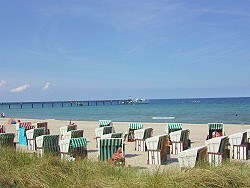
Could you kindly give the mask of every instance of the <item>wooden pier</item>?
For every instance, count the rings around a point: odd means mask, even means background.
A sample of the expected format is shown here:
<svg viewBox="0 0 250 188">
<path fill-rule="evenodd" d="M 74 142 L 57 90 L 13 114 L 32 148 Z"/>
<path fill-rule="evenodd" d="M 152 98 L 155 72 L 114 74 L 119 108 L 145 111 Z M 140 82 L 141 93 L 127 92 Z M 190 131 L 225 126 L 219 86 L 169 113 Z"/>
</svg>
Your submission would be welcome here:
<svg viewBox="0 0 250 188">
<path fill-rule="evenodd" d="M 37 108 L 54 107 L 67 107 L 86 106 L 98 106 L 103 105 L 101 106 L 108 105 L 114 105 L 127 104 L 128 100 L 89 100 L 85 101 L 56 101 L 38 102 L 6 102 L 0 103 L 1 106 L 7 106 L 9 109 L 14 108 Z"/>
</svg>

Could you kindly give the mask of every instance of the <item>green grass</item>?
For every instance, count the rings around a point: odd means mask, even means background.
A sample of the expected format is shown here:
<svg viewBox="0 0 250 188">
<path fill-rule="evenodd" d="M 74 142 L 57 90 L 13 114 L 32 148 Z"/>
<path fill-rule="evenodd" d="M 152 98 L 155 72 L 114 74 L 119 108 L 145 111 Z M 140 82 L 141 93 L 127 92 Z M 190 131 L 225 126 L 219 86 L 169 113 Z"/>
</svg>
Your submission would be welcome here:
<svg viewBox="0 0 250 188">
<path fill-rule="evenodd" d="M 163 172 L 159 170 L 153 172 L 136 170 L 132 168 L 125 168 L 119 169 L 113 166 L 103 162 L 91 162 L 90 160 L 86 160 L 71 162 L 61 161 L 59 157 L 49 156 L 42 158 L 8 148 L 0 148 L 0 187 L 74 187 L 103 187 L 107 188 L 112 187 L 137 187 L 141 188 L 148 187 L 152 188 L 157 187 L 239 187 L 250 187 L 250 167 L 243 163 L 228 163 L 218 167 L 210 167 L 206 165 L 183 171 L 175 170 Z"/>
</svg>

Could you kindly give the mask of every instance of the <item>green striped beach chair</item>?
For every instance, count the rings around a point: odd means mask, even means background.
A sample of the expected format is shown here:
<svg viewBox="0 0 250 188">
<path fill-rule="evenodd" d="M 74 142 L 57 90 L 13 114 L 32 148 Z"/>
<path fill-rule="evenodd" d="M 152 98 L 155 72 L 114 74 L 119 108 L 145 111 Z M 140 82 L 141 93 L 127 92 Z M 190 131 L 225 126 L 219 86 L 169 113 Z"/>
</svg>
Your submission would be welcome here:
<svg viewBox="0 0 250 188">
<path fill-rule="evenodd" d="M 26 134 L 28 145 L 27 144 L 28 150 L 36 150 L 36 137 L 43 135 L 45 135 L 46 130 L 45 127 L 41 127 L 43 128 L 37 128 L 31 129 L 26 131 Z"/>
<path fill-rule="evenodd" d="M 104 161 L 108 161 L 112 156 L 117 151 L 119 147 L 122 148 L 122 152 L 123 156 L 125 156 L 124 147 L 123 139 L 121 138 L 106 138 L 104 139 L 99 139 L 98 144 L 99 156 L 99 160 Z"/>
<path fill-rule="evenodd" d="M 215 133 L 220 134 L 215 136 L 217 137 L 218 136 L 225 136 L 224 127 L 223 123 L 208 123 L 208 129 L 209 129 L 208 133 L 207 140 L 212 138 L 215 137 L 214 135 L 213 137 L 213 133 L 217 132 Z"/>
<path fill-rule="evenodd" d="M 42 135 L 37 137 L 36 138 L 37 152 L 40 157 L 44 156 L 46 154 L 58 154 L 59 152 L 59 135 Z"/>
<path fill-rule="evenodd" d="M 84 130 L 72 130 L 70 131 L 69 131 L 65 133 L 62 135 L 62 139 L 67 139 L 76 138 L 83 137 Z"/>
<path fill-rule="evenodd" d="M 188 149 L 179 153 L 178 156 L 178 161 L 181 169 L 190 168 L 191 168 L 195 167 L 198 163 L 202 163 L 206 161 L 207 161 L 207 147 L 205 146 L 199 146 L 194 148 Z"/>
<path fill-rule="evenodd" d="M 230 160 L 247 160 L 248 158 L 248 145 L 247 132 L 245 131 L 243 132 L 241 132 L 233 134 L 229 136 L 230 150 Z"/>
<path fill-rule="evenodd" d="M 141 123 L 131 123 L 129 124 L 128 137 L 128 142 L 134 142 L 134 131 L 140 129 L 144 128 L 143 127 L 143 124 Z"/>
<path fill-rule="evenodd" d="M 190 148 L 190 138 L 189 140 L 190 130 L 188 129 L 184 129 L 186 130 L 181 130 L 172 132 L 169 134 L 172 145 L 171 149 L 171 153 L 176 155 L 177 154 L 182 151 L 186 150 L 186 149 Z"/>
<path fill-rule="evenodd" d="M 111 134 L 107 134 L 101 135 L 101 137 L 102 139 L 107 138 L 123 138 L 123 133 L 109 133 Z"/>
<path fill-rule="evenodd" d="M 99 120 L 99 127 L 110 126 L 112 125 L 112 121 L 110 120 Z"/>
<path fill-rule="evenodd" d="M 99 127 L 95 129 L 95 133 L 96 137 L 95 136 L 96 142 L 96 146 L 98 146 L 98 141 L 102 135 L 113 133 L 115 132 L 114 129 L 114 127 L 112 126 L 107 126 L 103 127 Z"/>
<path fill-rule="evenodd" d="M 166 133 L 169 134 L 170 134 L 170 133 L 175 131 L 182 130 L 182 123 L 169 123 L 167 124 Z"/>
<path fill-rule="evenodd" d="M 207 146 L 208 157 L 208 161 L 210 164 L 211 165 L 218 166 L 222 164 L 222 162 L 226 160 L 228 155 L 229 150 L 228 152 L 229 138 L 226 136 L 220 136 L 222 137 L 218 137 L 210 139 L 205 141 L 205 146 Z"/>
<path fill-rule="evenodd" d="M 62 140 L 59 142 L 61 158 L 63 161 L 63 159 L 70 160 L 77 160 L 81 158 L 87 158 L 87 142 L 86 138 L 82 137 L 78 138 L 74 138 Z"/>
<path fill-rule="evenodd" d="M 77 125 L 70 125 L 72 124 L 60 127 L 60 137 L 62 140 L 62 136 L 67 132 L 73 130 L 77 130 Z"/>
<path fill-rule="evenodd" d="M 147 162 L 148 164 L 161 165 L 166 164 L 169 160 L 170 162 L 170 148 L 167 144 L 169 140 L 169 136 L 165 134 L 166 135 L 160 135 L 152 137 L 146 139 L 146 145 L 148 153 L 148 157 Z"/>
<path fill-rule="evenodd" d="M 15 134 L 13 133 L 0 133 L 0 146 L 14 146 L 14 142 Z"/>
<path fill-rule="evenodd" d="M 145 139 L 146 140 L 148 138 L 152 137 L 153 133 L 153 129 L 151 128 L 146 128 L 142 129 L 139 129 L 134 131 L 135 143 L 135 150 L 138 151 L 145 151 L 147 150 L 146 145 Z"/>
</svg>

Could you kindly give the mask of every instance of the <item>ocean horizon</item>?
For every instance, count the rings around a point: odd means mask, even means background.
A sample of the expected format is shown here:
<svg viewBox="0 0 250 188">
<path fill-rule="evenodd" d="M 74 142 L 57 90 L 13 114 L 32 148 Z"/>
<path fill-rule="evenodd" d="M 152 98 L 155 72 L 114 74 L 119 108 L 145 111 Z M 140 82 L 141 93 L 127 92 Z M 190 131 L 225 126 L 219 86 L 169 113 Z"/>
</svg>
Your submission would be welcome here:
<svg viewBox="0 0 250 188">
<path fill-rule="evenodd" d="M 6 117 L 34 119 L 50 119 L 92 121 L 97 121 L 101 119 L 107 119 L 120 122 L 152 122 L 156 123 L 173 122 L 184 123 L 201 124 L 205 124 L 213 122 L 219 122 L 227 124 L 250 124 L 250 97 L 229 97 L 227 98 L 197 98 L 175 99 L 149 99 L 149 104 L 114 104 L 106 103 L 104 104 L 100 102 L 97 105 L 92 103 L 88 107 L 87 105 L 77 106 L 73 106 L 69 103 L 65 103 L 62 108 L 60 102 L 66 102 L 64 101 L 46 101 L 49 102 L 57 102 L 52 108 L 51 104 L 45 102 L 45 103 L 42 109 L 41 105 L 36 104 L 31 108 L 30 104 L 25 104 L 25 101 L 20 109 L 20 104 L 16 105 L 12 105 L 10 109 L 9 109 L 8 105 L 0 105 L 0 111 L 5 113 Z M 89 101 L 95 101 L 94 99 Z"/>
</svg>

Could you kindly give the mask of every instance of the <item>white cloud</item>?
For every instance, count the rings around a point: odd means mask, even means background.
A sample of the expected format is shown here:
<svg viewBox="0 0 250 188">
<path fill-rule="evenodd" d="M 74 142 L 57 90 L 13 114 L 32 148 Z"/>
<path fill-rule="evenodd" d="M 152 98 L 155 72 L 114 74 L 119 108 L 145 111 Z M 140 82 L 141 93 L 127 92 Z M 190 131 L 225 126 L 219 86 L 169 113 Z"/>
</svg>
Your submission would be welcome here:
<svg viewBox="0 0 250 188">
<path fill-rule="evenodd" d="M 24 91 L 30 87 L 30 85 L 28 84 L 24 84 L 26 85 L 20 86 L 18 87 L 10 90 L 10 92 L 15 93 L 23 92 Z"/>
<path fill-rule="evenodd" d="M 43 88 L 43 90 L 48 90 L 50 88 L 51 84 L 49 81 L 48 84 L 47 82 Z"/>
<path fill-rule="evenodd" d="M 0 87 L 4 87 L 6 85 L 6 81 L 4 80 L 0 80 Z"/>
</svg>

